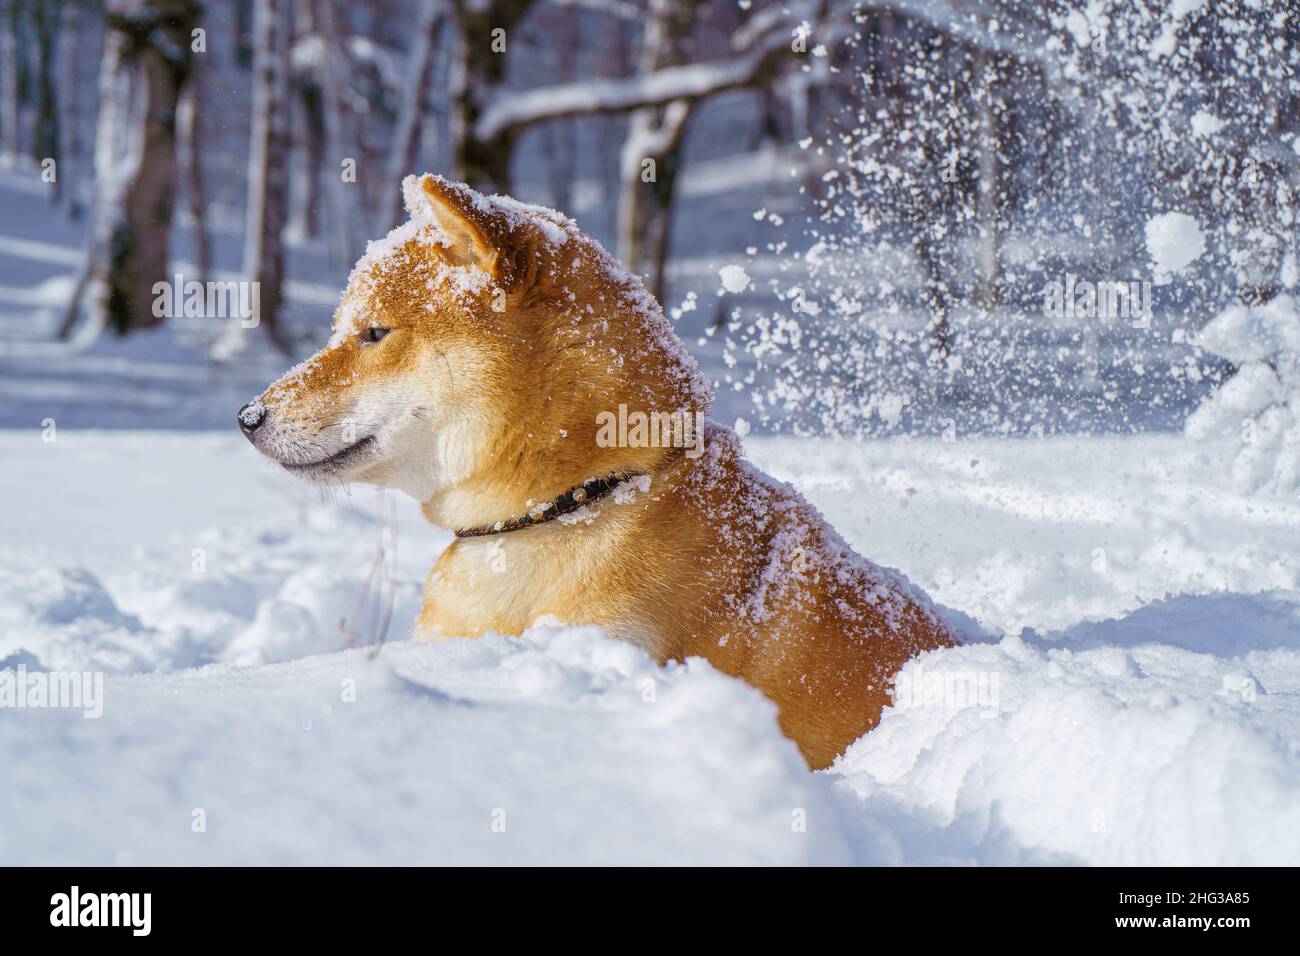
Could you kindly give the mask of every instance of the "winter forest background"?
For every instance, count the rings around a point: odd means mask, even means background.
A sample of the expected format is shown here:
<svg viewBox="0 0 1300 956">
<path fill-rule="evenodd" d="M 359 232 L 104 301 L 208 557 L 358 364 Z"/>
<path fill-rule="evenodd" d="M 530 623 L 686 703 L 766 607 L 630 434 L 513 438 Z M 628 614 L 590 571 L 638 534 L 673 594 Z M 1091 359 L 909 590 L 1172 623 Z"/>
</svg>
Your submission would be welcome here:
<svg viewBox="0 0 1300 956">
<path fill-rule="evenodd" d="M 106 673 L 104 715 L 0 709 L 0 863 L 617 862 L 1300 863 L 1300 265 L 1295 203 L 1300 183 L 1300 5 L 1293 0 L 140 0 L 0 0 L 0 534 L 0 678 L 18 668 Z M 736 426 L 757 465 L 796 486 L 864 556 L 902 571 L 954 616 L 967 643 L 908 666 L 910 680 L 979 677 L 1001 697 L 933 707 L 895 707 L 828 772 L 811 776 L 758 694 L 697 663 L 665 668 L 592 628 L 536 626 L 519 639 L 406 643 L 424 577 L 451 535 L 426 524 L 414 502 L 367 488 L 309 488 L 260 459 L 235 428 L 235 411 L 322 343 L 352 262 L 402 219 L 400 178 L 428 170 L 564 211 L 646 280 L 715 389 L 713 417 Z M 255 327 L 219 299 L 158 311 L 156 283 L 257 287 Z"/>
<path fill-rule="evenodd" d="M 187 328 L 187 343 L 224 362 L 263 339 L 295 356 L 319 342 L 330 297 L 365 244 L 398 223 L 402 175 L 431 170 L 566 211 L 645 277 L 720 385 L 720 410 L 773 428 L 856 434 L 952 429 L 1009 432 L 1178 428 L 1198 401 L 1249 362 L 1265 361 L 1280 380 L 1295 377 L 1274 360 L 1294 321 L 1260 319 L 1275 298 L 1286 316 L 1296 275 L 1294 196 L 1300 153 L 1295 8 L 1286 2 L 881 2 L 437 2 L 82 0 L 7 1 L 0 30 L 0 157 L 26 195 L 6 203 L 19 233 L 54 219 L 87 250 L 71 290 L 61 280 L 38 299 L 40 337 L 25 320 L 22 337 L 90 343 L 102 327 L 127 334 L 156 325 L 151 286 L 161 279 L 243 278 L 261 283 L 261 328 L 252 336 L 213 315 Z M 1145 317 L 1050 313 L 1045 288 L 1076 283 L 1152 283 Z M 1252 310 L 1249 330 L 1203 339 L 1204 326 L 1233 305 Z M 723 266 L 743 268 L 737 289 L 718 283 Z"/>
</svg>

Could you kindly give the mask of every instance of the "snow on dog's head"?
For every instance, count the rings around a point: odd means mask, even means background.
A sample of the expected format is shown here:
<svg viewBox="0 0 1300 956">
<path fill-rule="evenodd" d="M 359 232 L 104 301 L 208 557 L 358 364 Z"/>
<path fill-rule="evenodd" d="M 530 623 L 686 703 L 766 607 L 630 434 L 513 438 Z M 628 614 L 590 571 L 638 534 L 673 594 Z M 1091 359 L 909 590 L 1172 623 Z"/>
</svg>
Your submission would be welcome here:
<svg viewBox="0 0 1300 956">
<path fill-rule="evenodd" d="M 259 450 L 302 478 L 320 481 L 359 481 L 401 488 L 424 502 L 429 517 L 444 524 L 472 523 L 499 514 L 505 503 L 550 497 L 597 474 L 648 469 L 664 449 L 604 447 L 596 442 L 599 415 L 625 405 L 650 412 L 704 412 L 710 399 L 707 389 L 651 295 L 573 222 L 555 211 L 483 194 L 436 176 L 409 177 L 401 184 L 410 220 L 367 248 L 349 276 L 326 348 L 273 383 L 239 423 Z"/>
</svg>

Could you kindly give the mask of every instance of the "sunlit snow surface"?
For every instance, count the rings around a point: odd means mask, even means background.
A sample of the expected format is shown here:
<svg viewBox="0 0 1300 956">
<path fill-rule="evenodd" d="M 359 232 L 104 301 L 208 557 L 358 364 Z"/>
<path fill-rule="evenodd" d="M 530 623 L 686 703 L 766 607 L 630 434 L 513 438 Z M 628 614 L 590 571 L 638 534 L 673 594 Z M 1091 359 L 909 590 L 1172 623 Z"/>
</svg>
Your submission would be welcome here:
<svg viewBox="0 0 1300 956">
<path fill-rule="evenodd" d="M 1300 512 L 1294 498 L 1235 492 L 1223 467 L 1177 436 L 844 443 L 750 436 L 745 443 L 756 463 L 798 486 L 863 555 L 900 569 L 952 611 L 972 642 L 913 662 L 904 678 L 910 688 L 979 687 L 978 694 L 916 696 L 893 710 L 828 773 L 809 775 L 764 698 L 699 661 L 664 669 L 595 629 L 538 627 L 520 639 L 406 643 L 422 577 L 450 537 L 424 524 L 413 502 L 389 494 L 399 519 L 392 629 L 384 649 L 347 648 L 339 620 L 352 619 L 376 554 L 378 494 L 369 488 L 321 493 L 275 471 L 236 434 L 59 431 L 51 443 L 34 427 L 0 433 L 6 532 L 0 540 L 0 665 L 107 671 L 101 719 L 72 710 L 0 709 L 0 863 L 868 862 L 1300 863 L 1300 583 L 1295 554 Z M 369 605 L 354 630 L 371 631 Z"/>
</svg>

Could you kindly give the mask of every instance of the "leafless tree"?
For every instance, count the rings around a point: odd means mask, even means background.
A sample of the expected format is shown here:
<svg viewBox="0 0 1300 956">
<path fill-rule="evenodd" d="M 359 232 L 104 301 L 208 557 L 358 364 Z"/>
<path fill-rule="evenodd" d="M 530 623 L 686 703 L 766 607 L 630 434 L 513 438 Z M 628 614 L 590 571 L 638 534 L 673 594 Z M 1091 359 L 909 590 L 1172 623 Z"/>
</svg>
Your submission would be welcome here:
<svg viewBox="0 0 1300 956">
<path fill-rule="evenodd" d="M 523 131 L 535 125 L 567 117 L 627 112 L 685 101 L 693 103 L 728 91 L 763 86 L 784 68 L 798 62 L 791 41 L 791 29 L 809 17 L 816 17 L 823 4 L 803 4 L 766 8 L 747 18 L 729 41 L 729 50 L 713 58 L 673 65 L 632 76 L 596 80 L 586 79 L 523 90 L 505 89 L 505 55 L 499 39 L 527 10 L 528 2 L 481 4 L 461 0 L 457 7 L 457 25 L 462 41 L 465 77 L 460 90 L 452 90 L 462 128 L 454 173 L 478 187 L 510 191 L 509 165 L 514 146 Z M 846 15 L 847 6 L 836 14 Z"/>
<path fill-rule="evenodd" d="M 51 0 L 36 5 L 33 11 L 33 25 L 36 42 L 37 67 L 35 74 L 36 119 L 32 147 L 32 156 L 37 164 L 60 159 L 60 120 L 57 95 L 57 66 L 56 57 L 58 32 L 61 20 L 63 0 Z M 61 181 L 56 164 L 52 186 L 51 199 L 58 201 Z"/>
<path fill-rule="evenodd" d="M 291 108 L 293 131 L 290 160 L 292 170 L 291 183 L 290 232 L 301 237 L 314 237 L 320 234 L 320 187 L 324 154 L 325 129 L 321 103 L 321 89 L 317 70 L 294 68 L 290 76 L 293 103 Z M 315 0 L 294 0 L 295 38 L 315 33 Z M 296 66 L 291 52 L 290 64 Z"/>
<path fill-rule="evenodd" d="M 58 81 L 57 86 L 59 121 L 59 146 L 58 173 L 64 186 L 61 190 L 61 196 L 71 218 L 80 219 L 82 212 L 81 197 L 78 192 L 78 177 L 81 162 L 80 119 L 78 92 L 80 83 L 79 48 L 81 17 L 80 3 L 75 0 L 66 0 L 63 5 L 63 15 L 58 40 Z"/>
<path fill-rule="evenodd" d="M 184 191 L 194 239 L 198 270 L 197 281 L 205 281 L 212 276 L 213 264 L 204 185 L 204 149 L 201 114 L 203 99 L 205 70 L 196 59 L 192 77 L 181 95 L 177 116 L 177 133 L 181 150 L 181 165 L 184 175 Z"/>
<path fill-rule="evenodd" d="M 409 52 L 389 158 L 385 188 L 380 194 L 388 199 L 379 204 L 380 213 L 376 231 L 384 232 L 401 218 L 401 195 L 395 184 L 412 171 L 421 124 L 424 120 L 428 81 L 441 27 L 450 10 L 444 0 L 424 0 Z"/>
<path fill-rule="evenodd" d="M 319 76 L 324 137 L 325 171 L 331 217 L 329 232 L 333 257 L 337 263 L 350 262 L 359 251 L 361 239 L 357 232 L 360 205 L 355 194 L 357 183 L 344 180 L 344 163 L 357 161 L 356 150 L 350 150 L 347 144 L 357 144 L 357 139 L 350 132 L 343 95 L 343 85 L 348 72 L 344 42 L 346 38 L 340 34 L 335 0 L 316 0 L 316 19 L 322 45 Z"/>
<path fill-rule="evenodd" d="M 620 161 L 620 193 L 617 228 L 619 255 L 632 270 L 650 277 L 651 292 L 660 300 L 664 296 L 665 275 L 682 138 L 696 101 L 685 96 L 661 105 L 645 106 L 632 111 Z M 639 66 L 642 76 L 682 64 L 685 58 L 684 44 L 695 24 L 695 4 L 666 0 L 651 0 L 643 33 Z"/>
<path fill-rule="evenodd" d="M 176 182 L 175 112 L 192 65 L 191 41 L 200 11 L 198 0 L 106 0 L 104 48 L 99 75 L 99 113 L 96 130 L 92 224 L 85 265 L 59 331 L 61 339 L 69 337 L 75 324 L 82 295 L 90 285 L 103 288 L 95 303 L 96 325 L 104 321 L 119 332 L 155 326 L 164 320 L 152 310 L 153 285 L 168 278 L 171 222 Z"/>
<path fill-rule="evenodd" d="M 283 235 L 288 213 L 287 164 L 289 145 L 289 121 L 288 98 L 289 0 L 255 0 L 253 23 L 253 96 L 249 151 L 243 273 L 257 290 L 258 325 L 283 352 L 291 353 L 291 343 L 280 321 L 284 282 L 284 258 Z M 230 318 L 216 352 L 223 358 L 238 352 L 244 341 L 245 328 L 239 317 Z"/>
<path fill-rule="evenodd" d="M 13 163 L 19 155 L 21 137 L 20 133 L 19 62 L 17 35 L 21 6 L 20 0 L 8 0 L 0 14 L 0 153 L 7 162 Z"/>
</svg>

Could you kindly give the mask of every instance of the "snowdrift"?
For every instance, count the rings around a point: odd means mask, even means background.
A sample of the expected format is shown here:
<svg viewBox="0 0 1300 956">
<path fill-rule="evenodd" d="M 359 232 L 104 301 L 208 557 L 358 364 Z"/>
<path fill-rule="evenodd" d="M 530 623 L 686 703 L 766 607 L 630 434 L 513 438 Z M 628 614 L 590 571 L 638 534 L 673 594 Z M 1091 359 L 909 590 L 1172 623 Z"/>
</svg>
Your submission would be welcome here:
<svg viewBox="0 0 1300 956">
<path fill-rule="evenodd" d="M 521 638 L 415 644 L 402 640 L 418 604 L 419 582 L 448 536 L 423 524 L 412 504 L 400 502 L 393 638 L 380 649 L 346 646 L 345 629 L 376 553 L 376 516 L 394 505 L 364 489 L 322 496 L 263 465 L 237 436 L 64 431 L 49 445 L 35 432 L 0 434 L 12 531 L 0 545 L 0 668 L 106 671 L 102 717 L 88 720 L 78 709 L 0 708 L 0 757 L 11 770 L 0 793 L 0 863 L 152 863 L 1300 863 L 1300 592 L 1292 550 L 1300 509 L 1285 498 L 1240 497 L 1175 437 L 1041 441 L 818 443 L 769 438 L 750 441 L 758 463 L 801 486 L 861 551 L 901 569 L 948 606 L 971 642 L 915 660 L 901 677 L 899 703 L 827 773 L 809 774 L 764 697 L 698 661 L 664 668 L 595 629 L 538 626 Z"/>
</svg>

